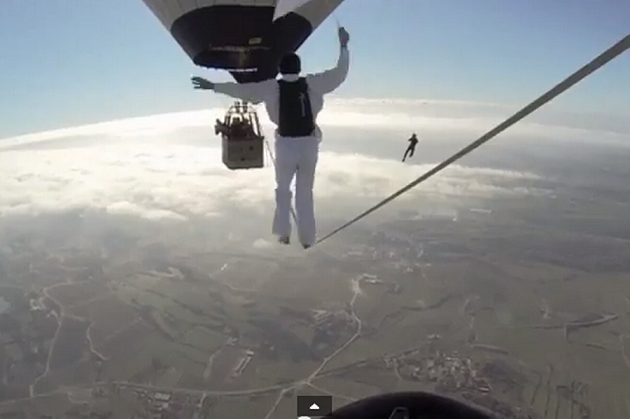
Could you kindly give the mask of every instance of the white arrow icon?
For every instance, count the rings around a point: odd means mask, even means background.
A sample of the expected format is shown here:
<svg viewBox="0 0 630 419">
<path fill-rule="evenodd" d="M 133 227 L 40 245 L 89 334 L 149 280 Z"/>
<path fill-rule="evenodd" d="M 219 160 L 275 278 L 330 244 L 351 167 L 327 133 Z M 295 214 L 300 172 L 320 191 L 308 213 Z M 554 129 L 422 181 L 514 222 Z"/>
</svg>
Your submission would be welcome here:
<svg viewBox="0 0 630 419">
<path fill-rule="evenodd" d="M 310 407 L 310 410 L 319 410 L 319 406 L 318 405 L 314 403 L 314 405 L 313 403 Z"/>
</svg>

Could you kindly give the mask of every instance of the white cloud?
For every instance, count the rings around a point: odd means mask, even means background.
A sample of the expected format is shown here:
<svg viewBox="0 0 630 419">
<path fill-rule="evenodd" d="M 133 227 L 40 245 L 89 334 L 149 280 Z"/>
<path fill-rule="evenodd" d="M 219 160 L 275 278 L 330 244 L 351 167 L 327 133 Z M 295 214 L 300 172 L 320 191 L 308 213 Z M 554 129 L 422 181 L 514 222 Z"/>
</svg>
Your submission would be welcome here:
<svg viewBox="0 0 630 419">
<path fill-rule="evenodd" d="M 185 217 L 173 211 L 148 207 L 144 207 L 132 202 L 124 201 L 119 201 L 105 206 L 105 209 L 108 213 L 113 214 L 135 215 L 154 221 L 182 221 L 186 219 Z"/>
<path fill-rule="evenodd" d="M 404 165 L 397 161 L 364 156 L 332 153 L 323 153 L 319 167 L 317 190 L 318 196 L 333 199 L 341 197 L 366 198 L 378 199 L 395 191 L 405 184 L 421 175 L 433 167 L 432 165 Z M 442 195 L 475 196 L 487 196 L 495 194 L 521 194 L 525 191 L 514 188 L 514 183 L 504 186 L 509 181 L 540 179 L 535 174 L 484 168 L 473 168 L 453 165 L 399 198 L 412 200 L 420 196 Z"/>
<path fill-rule="evenodd" d="M 182 221 L 191 216 L 216 217 L 232 206 L 261 213 L 269 210 L 272 204 L 274 185 L 273 170 L 229 171 L 221 163 L 220 149 L 172 144 L 149 148 L 141 144 L 120 145 L 100 145 L 96 143 L 91 147 L 53 149 L 7 150 L 0 152 L 0 214 L 37 214 L 43 212 L 86 208 L 104 210 L 110 213 L 136 215 L 152 220 Z M 429 166 L 403 164 L 394 161 L 358 155 L 349 155 L 321 152 L 315 191 L 319 206 L 355 201 L 361 198 L 380 199 L 427 170 Z M 483 196 L 532 192 L 508 187 L 506 182 L 536 179 L 534 175 L 487 169 L 477 169 L 454 166 L 410 192 L 404 199 L 412 199 L 418 196 Z"/>
<path fill-rule="evenodd" d="M 267 240 L 259 238 L 260 239 L 256 239 L 253 243 L 253 248 L 264 249 L 273 248 L 275 244 Z"/>
<path fill-rule="evenodd" d="M 114 121 L 33 134 L 2 140 L 0 146 L 0 214 L 37 213 L 82 208 L 95 208 L 115 214 L 130 214 L 152 220 L 182 221 L 192 217 L 218 217 L 230 206 L 268 214 L 273 202 L 273 170 L 229 171 L 222 165 L 219 144 L 210 127 L 222 113 L 220 108 Z M 322 125 L 332 127 L 378 127 L 425 129 L 445 133 L 468 131 L 473 139 L 510 113 L 510 109 L 498 105 L 455 102 L 406 100 L 336 99 L 330 101 L 321 118 Z M 359 205 L 381 199 L 428 170 L 430 165 L 408 165 L 395 161 L 359 155 L 332 153 L 323 145 L 315 188 L 318 208 L 338 208 L 344 203 Z M 533 174 L 453 165 L 395 201 L 453 197 L 484 197 L 500 194 L 524 194 L 541 192 L 528 187 L 537 178 Z M 591 138 L 600 141 L 608 137 L 621 142 L 629 140 L 626 135 L 528 122 L 519 124 L 512 132 L 530 136 L 550 136 L 562 139 Z M 194 146 L 181 141 L 185 128 L 208 130 L 207 143 Z M 39 146 L 70 138 L 81 138 L 68 146 L 48 149 Z M 13 147 L 32 143 L 28 151 Z"/>
<path fill-rule="evenodd" d="M 375 127 L 385 127 L 421 133 L 446 132 L 470 135 L 469 141 L 473 141 L 479 136 L 493 128 L 515 113 L 520 107 L 495 104 L 455 101 L 416 100 L 411 99 L 338 99 L 331 102 L 320 118 L 321 124 L 327 126 L 368 128 Z M 544 108 L 509 128 L 500 135 L 512 137 L 521 136 L 553 140 L 630 146 L 630 124 L 626 124 L 625 129 L 610 129 L 600 119 L 582 115 L 568 115 Z"/>
<path fill-rule="evenodd" d="M 412 99 L 344 99 L 333 98 L 327 101 L 325 108 L 317 121 L 324 127 L 375 128 L 398 129 L 407 131 L 463 133 L 470 136 L 470 141 L 497 125 L 516 111 L 519 107 L 495 104 L 458 101 L 447 101 Z M 171 137 L 174 132 L 183 128 L 212 127 L 216 118 L 222 118 L 225 109 L 213 108 L 212 109 L 174 113 L 112 121 L 19 136 L 0 141 L 0 148 L 35 142 L 72 137 L 87 137 L 104 136 L 136 140 L 151 139 L 157 136 Z M 586 116 L 558 114 L 555 123 L 550 122 L 558 112 L 543 108 L 505 131 L 504 136 L 525 136 L 548 139 L 605 144 L 630 145 L 630 125 L 611 130 L 601 122 L 601 118 L 593 118 L 598 123 L 586 124 Z M 266 131 L 271 135 L 272 129 L 263 105 L 258 107 L 260 117 Z"/>
</svg>

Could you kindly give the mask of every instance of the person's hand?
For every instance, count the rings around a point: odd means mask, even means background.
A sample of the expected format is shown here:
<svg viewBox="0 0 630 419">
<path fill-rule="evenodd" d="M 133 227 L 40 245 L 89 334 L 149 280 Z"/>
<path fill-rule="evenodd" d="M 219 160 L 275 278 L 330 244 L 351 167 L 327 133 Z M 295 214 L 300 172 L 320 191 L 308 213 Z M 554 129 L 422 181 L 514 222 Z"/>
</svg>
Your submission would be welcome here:
<svg viewBox="0 0 630 419">
<path fill-rule="evenodd" d="M 194 76 L 196 77 L 191 77 L 192 82 L 195 89 L 212 90 L 214 87 L 214 83 L 211 82 L 201 77 L 198 77 Z"/>
<path fill-rule="evenodd" d="M 342 47 L 346 47 L 348 43 L 350 38 L 349 34 L 345 29 L 344 27 L 340 27 L 338 31 L 339 40 L 340 44 Z"/>
</svg>

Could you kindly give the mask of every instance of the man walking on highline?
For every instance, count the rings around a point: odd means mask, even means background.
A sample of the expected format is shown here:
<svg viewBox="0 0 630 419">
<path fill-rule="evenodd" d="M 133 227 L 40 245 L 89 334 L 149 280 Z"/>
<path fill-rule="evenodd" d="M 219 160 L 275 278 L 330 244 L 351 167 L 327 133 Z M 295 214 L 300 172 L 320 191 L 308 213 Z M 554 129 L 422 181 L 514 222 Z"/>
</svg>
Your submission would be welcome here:
<svg viewBox="0 0 630 419">
<path fill-rule="evenodd" d="M 245 101 L 256 103 L 264 102 L 270 119 L 278 127 L 275 131 L 276 174 L 276 207 L 271 231 L 279 237 L 280 243 L 289 244 L 291 232 L 290 218 L 292 195 L 290 187 L 293 177 L 296 176 L 296 191 L 295 202 L 297 217 L 298 237 L 305 249 L 313 245 L 316 239 L 316 228 L 313 198 L 314 179 L 322 133 L 316 122 L 317 117 L 323 106 L 325 94 L 332 92 L 344 82 L 349 71 L 348 32 L 343 28 L 339 28 L 338 34 L 340 46 L 340 53 L 336 67 L 320 73 L 301 76 L 301 60 L 297 54 L 291 53 L 284 56 L 279 64 L 280 80 L 272 79 L 254 83 L 213 83 L 200 77 L 192 77 L 195 89 L 208 89 Z"/>
</svg>

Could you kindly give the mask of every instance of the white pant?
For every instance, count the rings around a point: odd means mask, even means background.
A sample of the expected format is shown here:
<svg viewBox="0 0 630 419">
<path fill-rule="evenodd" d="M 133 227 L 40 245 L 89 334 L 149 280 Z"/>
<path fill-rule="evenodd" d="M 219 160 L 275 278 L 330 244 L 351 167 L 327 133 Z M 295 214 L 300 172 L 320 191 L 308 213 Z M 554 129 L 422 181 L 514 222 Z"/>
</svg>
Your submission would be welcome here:
<svg viewBox="0 0 630 419">
<path fill-rule="evenodd" d="M 314 212 L 313 191 L 315 171 L 318 159 L 319 139 L 315 137 L 286 138 L 277 136 L 275 143 L 276 173 L 276 207 L 272 229 L 273 234 L 280 236 L 291 236 L 291 208 L 292 194 L 290 186 L 294 176 L 296 176 L 295 188 L 296 192 L 295 201 L 298 235 L 301 244 L 313 245 L 315 241 L 316 231 Z"/>
</svg>

